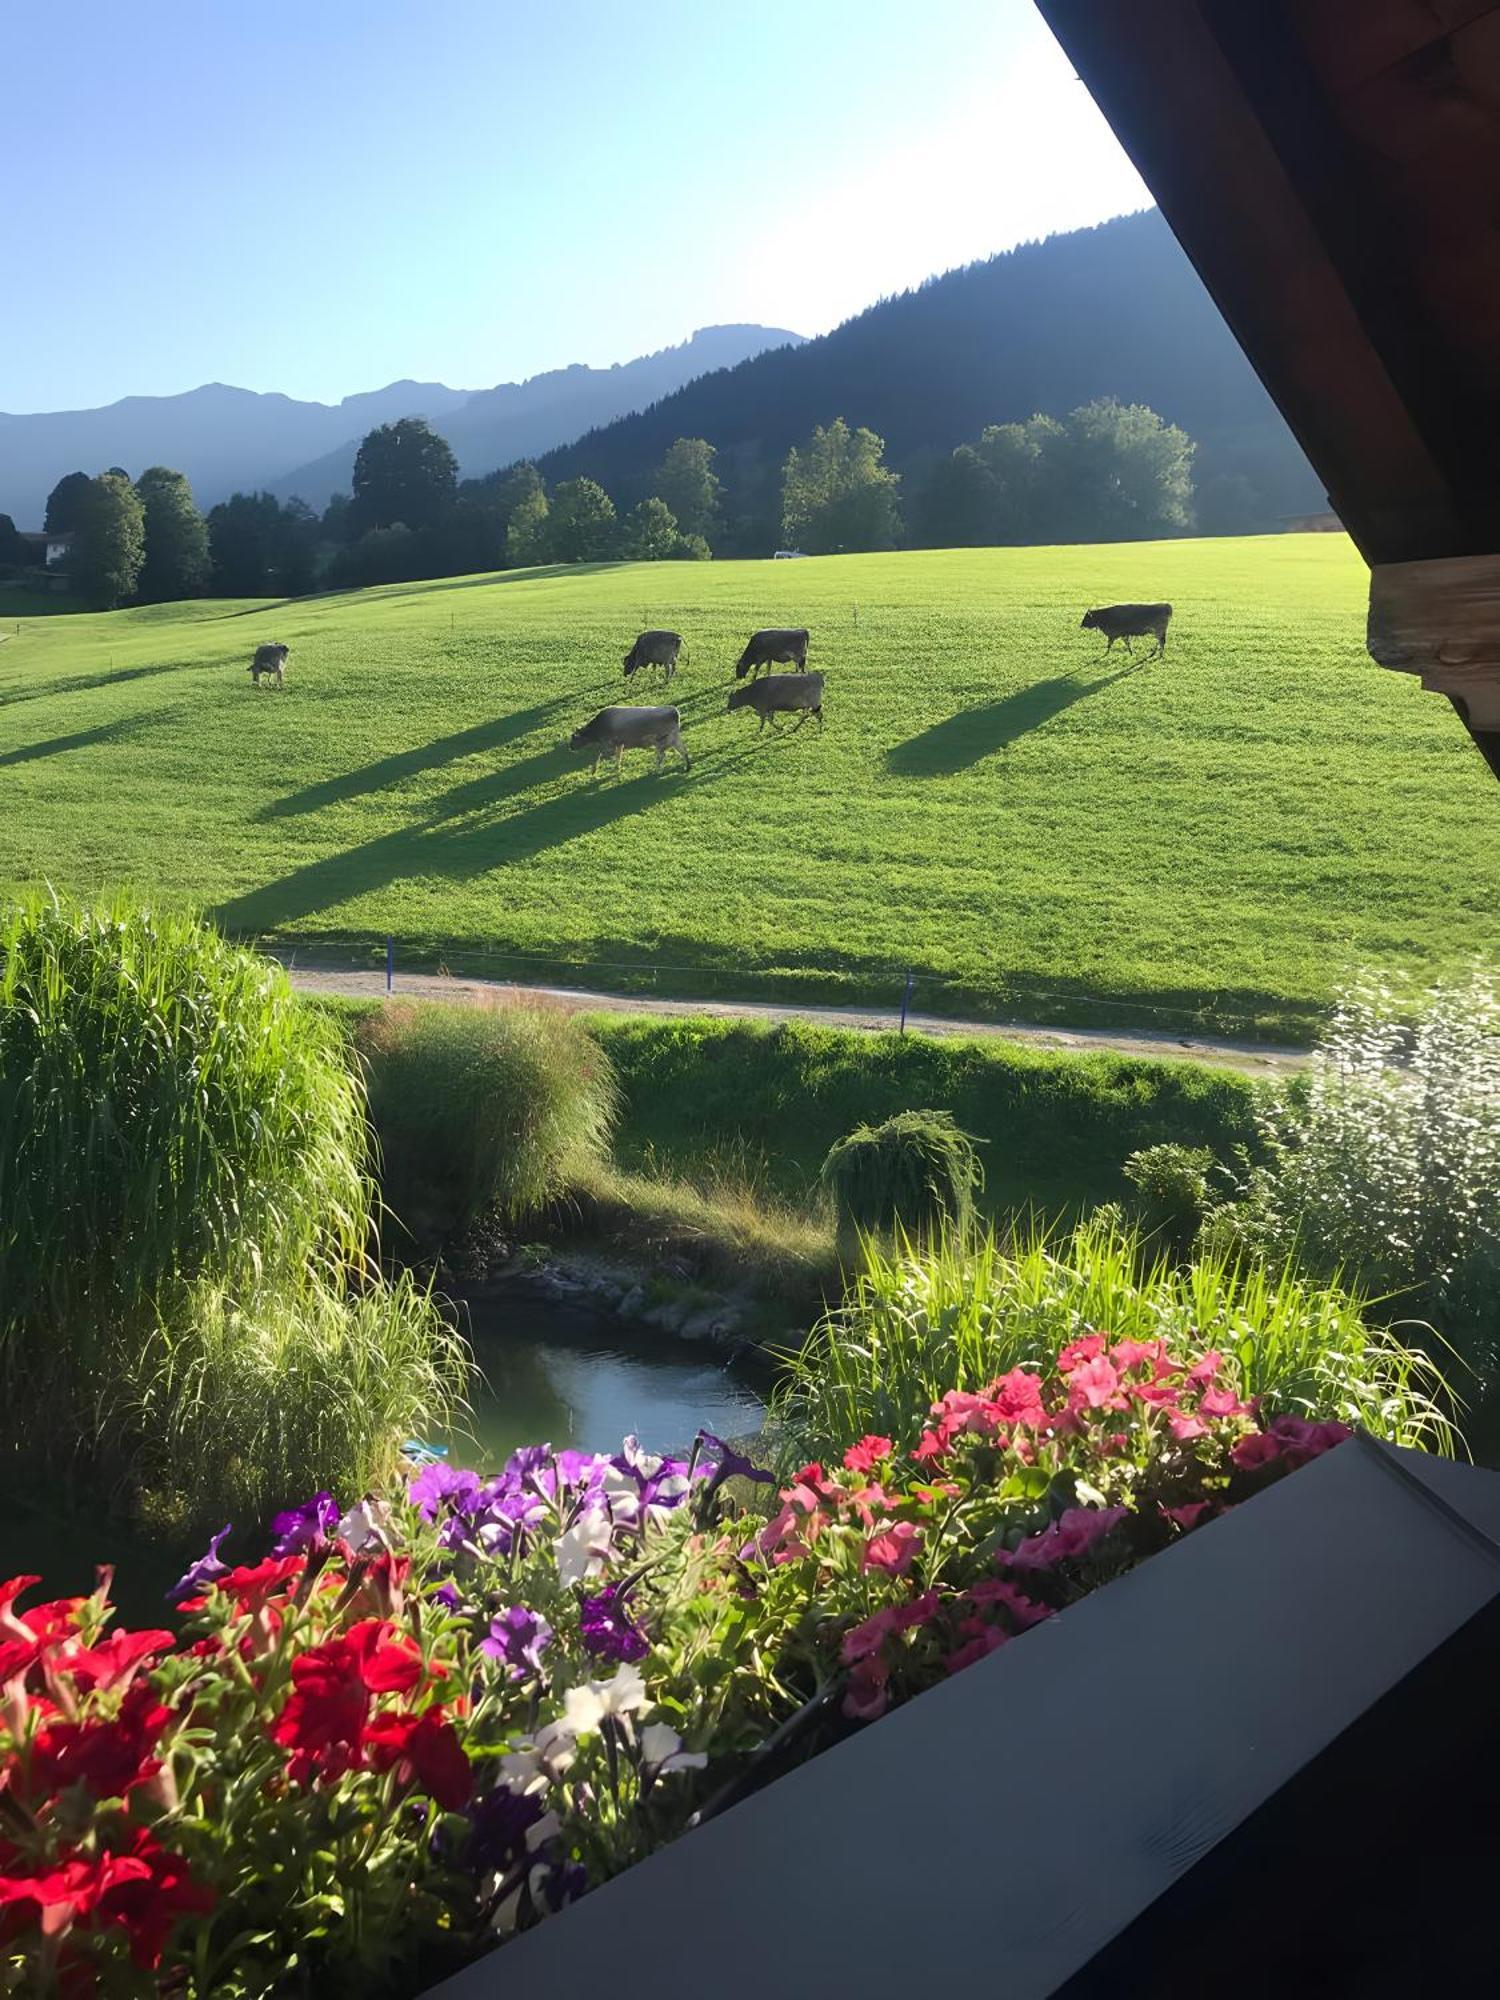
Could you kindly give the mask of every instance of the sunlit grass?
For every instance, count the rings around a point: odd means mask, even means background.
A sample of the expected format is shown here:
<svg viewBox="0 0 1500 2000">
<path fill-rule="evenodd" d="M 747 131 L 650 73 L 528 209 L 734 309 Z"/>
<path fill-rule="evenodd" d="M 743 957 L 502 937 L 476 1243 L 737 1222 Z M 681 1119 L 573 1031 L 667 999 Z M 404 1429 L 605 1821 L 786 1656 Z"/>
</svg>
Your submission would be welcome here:
<svg viewBox="0 0 1500 2000">
<path fill-rule="evenodd" d="M 213 604 L 32 620 L 0 652 L 0 881 L 88 886 L 127 880 L 216 906 L 237 930 L 381 942 L 393 932 L 407 954 L 518 977 L 503 954 L 646 990 L 856 998 L 898 1008 L 904 968 L 917 970 L 916 1004 L 1186 1029 L 1196 1024 L 1302 1033 L 1343 972 L 1361 962 L 1428 974 L 1500 942 L 1500 833 L 1482 764 L 1447 707 L 1364 656 L 1365 570 L 1341 536 L 631 567 L 459 579 L 269 606 Z M 694 769 L 592 781 L 562 745 L 579 720 L 624 694 L 619 658 L 642 625 L 671 625 L 689 638 L 687 661 L 673 685 Z M 805 622 L 828 683 L 826 731 L 757 737 L 745 717 L 723 712 L 735 656 L 753 626 Z M 1077 627 L 1084 605 L 1159 596 L 1178 607 L 1165 660 L 1136 668 Z M 286 693 L 252 691 L 245 668 L 254 642 L 275 637 L 294 648 Z"/>
</svg>

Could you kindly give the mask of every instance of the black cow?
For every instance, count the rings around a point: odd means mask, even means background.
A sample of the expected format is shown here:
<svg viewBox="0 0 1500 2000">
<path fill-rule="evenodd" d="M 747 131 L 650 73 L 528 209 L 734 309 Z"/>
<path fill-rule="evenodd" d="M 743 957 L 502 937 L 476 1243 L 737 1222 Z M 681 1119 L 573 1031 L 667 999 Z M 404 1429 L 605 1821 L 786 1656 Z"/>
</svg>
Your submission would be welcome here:
<svg viewBox="0 0 1500 2000">
<path fill-rule="evenodd" d="M 753 677 L 763 667 L 769 668 L 773 663 L 788 663 L 800 670 L 805 669 L 809 637 L 807 628 L 762 629 L 752 635 L 736 665 L 736 678 L 743 679 L 748 672 Z"/>
<path fill-rule="evenodd" d="M 1081 629 L 1101 631 L 1107 637 L 1106 654 L 1117 640 L 1123 640 L 1129 653 L 1133 654 L 1131 640 L 1135 637 L 1153 636 L 1156 642 L 1155 658 L 1164 653 L 1168 627 L 1174 608 L 1168 603 L 1140 604 L 1128 603 L 1088 610 L 1081 621 Z"/>
</svg>

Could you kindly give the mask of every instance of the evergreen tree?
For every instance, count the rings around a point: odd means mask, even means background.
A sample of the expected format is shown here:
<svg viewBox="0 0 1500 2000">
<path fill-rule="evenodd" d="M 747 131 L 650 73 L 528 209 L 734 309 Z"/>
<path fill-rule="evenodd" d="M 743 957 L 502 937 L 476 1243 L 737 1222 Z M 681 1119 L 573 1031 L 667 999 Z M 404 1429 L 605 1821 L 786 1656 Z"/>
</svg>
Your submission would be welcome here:
<svg viewBox="0 0 1500 2000">
<path fill-rule="evenodd" d="M 653 491 L 662 498 L 684 536 L 700 536 L 711 545 L 719 517 L 722 486 L 714 471 L 715 447 L 702 438 L 677 438 L 669 448 L 655 477 Z"/>
<path fill-rule="evenodd" d="M 135 592 L 145 556 L 144 509 L 129 479 L 113 470 L 91 480 L 74 512 L 74 542 L 68 558 L 68 569 L 82 595 L 97 609 L 113 609 Z"/>
<path fill-rule="evenodd" d="M 678 524 L 665 502 L 658 497 L 650 497 L 637 504 L 625 517 L 621 525 L 620 546 L 622 555 L 628 560 L 657 561 L 670 559 L 678 552 L 679 540 Z"/>
<path fill-rule="evenodd" d="M 549 536 L 553 559 L 562 562 L 600 561 L 611 555 L 615 537 L 616 517 L 614 505 L 602 488 L 590 479 L 581 478 L 561 483 L 553 492 L 550 509 Z"/>
<path fill-rule="evenodd" d="M 43 528 L 48 534 L 59 535 L 74 532 L 78 524 L 78 513 L 83 497 L 91 483 L 89 475 L 77 470 L 66 475 L 57 482 L 47 500 Z"/>
<path fill-rule="evenodd" d="M 457 462 L 446 440 L 435 433 L 424 419 L 415 417 L 380 426 L 367 434 L 360 446 L 353 469 L 351 523 L 362 532 L 401 523 L 415 530 L 436 525 L 454 504 L 457 484 Z"/>
<path fill-rule="evenodd" d="M 158 465 L 143 472 L 136 484 L 144 515 L 145 555 L 137 592 L 143 602 L 168 602 L 200 596 L 206 590 L 212 570 L 207 525 L 195 504 L 188 481 L 181 473 Z"/>
<path fill-rule="evenodd" d="M 511 511 L 505 538 L 505 559 L 507 567 L 516 568 L 534 566 L 548 561 L 551 553 L 549 501 L 539 479 L 535 490 L 519 500 Z"/>
<path fill-rule="evenodd" d="M 807 446 L 790 450 L 783 470 L 782 531 L 787 544 L 815 554 L 894 547 L 899 533 L 898 477 L 883 465 L 884 441 L 868 428 L 851 429 L 841 416 L 831 426 L 816 428 Z"/>
</svg>

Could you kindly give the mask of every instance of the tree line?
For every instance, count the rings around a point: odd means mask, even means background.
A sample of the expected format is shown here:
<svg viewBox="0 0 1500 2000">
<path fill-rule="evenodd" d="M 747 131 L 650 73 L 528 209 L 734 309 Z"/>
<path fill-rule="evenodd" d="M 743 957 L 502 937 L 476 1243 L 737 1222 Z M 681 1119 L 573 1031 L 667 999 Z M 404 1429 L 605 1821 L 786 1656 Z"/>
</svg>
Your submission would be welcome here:
<svg viewBox="0 0 1500 2000">
<path fill-rule="evenodd" d="M 581 474 L 549 486 L 532 462 L 461 482 L 452 448 L 423 418 L 406 418 L 371 430 L 356 454 L 350 495 L 336 495 L 320 518 L 300 500 L 240 492 L 201 515 L 182 473 L 154 466 L 132 482 L 122 469 L 63 477 L 48 499 L 46 529 L 73 537 L 66 564 L 76 590 L 96 607 L 190 597 L 279 595 L 553 563 L 708 559 L 712 554 L 767 555 L 777 546 L 814 554 L 942 546 L 1118 540 L 1188 533 L 1194 527 L 1193 441 L 1150 408 L 1100 398 L 1067 414 L 993 426 L 903 478 L 886 463 L 886 442 L 871 429 L 836 418 L 787 452 L 770 498 L 725 480 L 716 447 L 703 438 L 676 438 L 651 474 L 649 494 L 622 511 L 600 483 Z M 0 516 L 0 562 L 5 562 L 5 518 Z"/>
</svg>

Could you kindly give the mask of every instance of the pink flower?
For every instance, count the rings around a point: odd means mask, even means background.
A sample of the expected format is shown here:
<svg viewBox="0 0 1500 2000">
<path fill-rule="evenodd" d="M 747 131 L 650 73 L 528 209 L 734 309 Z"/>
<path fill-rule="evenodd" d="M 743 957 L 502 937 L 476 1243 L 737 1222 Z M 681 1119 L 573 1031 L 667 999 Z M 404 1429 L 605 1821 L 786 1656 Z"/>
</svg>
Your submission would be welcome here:
<svg viewBox="0 0 1500 2000">
<path fill-rule="evenodd" d="M 888 1703 L 889 1667 L 882 1657 L 876 1655 L 861 1660 L 852 1670 L 842 1706 L 843 1713 L 849 1718 L 864 1721 L 876 1719 L 884 1713 Z"/>
<path fill-rule="evenodd" d="M 950 1439 L 943 1430 L 929 1429 L 924 1432 L 920 1441 L 911 1453 L 912 1459 L 919 1463 L 935 1462 L 946 1456 L 950 1449 Z"/>
<path fill-rule="evenodd" d="M 1203 1415 L 1216 1418 L 1245 1414 L 1246 1406 L 1238 1400 L 1231 1390 L 1220 1388 L 1210 1388 L 1205 1390 L 1199 1401 L 1199 1410 Z"/>
<path fill-rule="evenodd" d="M 942 1663 L 950 1675 L 959 1672 L 996 1650 L 1005 1643 L 1010 1635 L 997 1625 L 987 1625 L 978 1619 L 966 1620 L 960 1627 L 962 1633 L 969 1635 L 966 1644 L 948 1655 Z"/>
<path fill-rule="evenodd" d="M 1199 1416 L 1174 1410 L 1168 1417 L 1168 1424 L 1174 1438 L 1184 1442 L 1208 1435 L 1209 1427 Z"/>
<path fill-rule="evenodd" d="M 1271 1434 L 1281 1446 L 1289 1469 L 1295 1469 L 1348 1439 L 1353 1434 L 1348 1426 L 1336 1421 L 1312 1422 L 1288 1415 L 1272 1418 L 1270 1426 Z"/>
<path fill-rule="evenodd" d="M 1121 1407 L 1118 1397 L 1120 1377 L 1114 1365 L 1102 1354 L 1083 1362 L 1068 1373 L 1069 1399 L 1074 1408 L 1084 1403 L 1091 1408 Z"/>
<path fill-rule="evenodd" d="M 1057 1359 L 1057 1367 L 1060 1374 L 1066 1375 L 1082 1364 L 1097 1357 L 1103 1353 L 1106 1343 L 1103 1335 L 1091 1334 L 1078 1338 L 1064 1346 L 1059 1352 Z"/>
<path fill-rule="evenodd" d="M 1161 1513 L 1185 1532 L 1194 1528 L 1205 1515 L 1212 1514 L 1215 1510 L 1213 1501 L 1206 1500 L 1174 1507 L 1162 1506 Z"/>
<path fill-rule="evenodd" d="M 889 1437 L 867 1434 L 856 1444 L 848 1448 L 844 1453 L 843 1464 L 847 1470 L 866 1475 L 872 1473 L 876 1465 L 890 1456 L 893 1449 L 892 1441 Z"/>
<path fill-rule="evenodd" d="M 886 1637 L 899 1629 L 899 1614 L 895 1606 L 885 1606 L 858 1625 L 845 1632 L 841 1642 L 840 1654 L 844 1664 L 852 1665 L 879 1651 Z"/>
<path fill-rule="evenodd" d="M 1254 1470 L 1279 1459 L 1282 1455 L 1282 1449 L 1276 1438 L 1264 1432 L 1257 1432 L 1240 1440 L 1230 1451 L 1230 1460 L 1240 1470 Z"/>
<path fill-rule="evenodd" d="M 1122 1372 L 1148 1363 L 1154 1366 L 1159 1363 L 1169 1361 L 1164 1341 L 1160 1339 L 1149 1341 L 1127 1339 L 1117 1342 L 1110 1351 L 1110 1357 L 1116 1367 Z"/>
<path fill-rule="evenodd" d="M 1036 1429 L 1045 1419 L 1040 1377 L 1018 1366 L 994 1383 L 989 1392 L 990 1405 L 1000 1419 L 1006 1422 L 1024 1424 Z"/>
<path fill-rule="evenodd" d="M 901 1577 L 907 1574 L 920 1551 L 922 1539 L 920 1530 L 909 1522 L 897 1522 L 867 1542 L 861 1561 L 862 1574 L 875 1569 L 892 1576 Z"/>
<path fill-rule="evenodd" d="M 1223 1357 L 1218 1350 L 1210 1350 L 1204 1354 L 1188 1368 L 1185 1379 L 1187 1385 L 1193 1387 L 1205 1385 L 1213 1380 L 1222 1365 Z"/>
<path fill-rule="evenodd" d="M 1018 1630 L 1024 1631 L 1054 1614 L 1053 1607 L 1039 1603 L 1027 1596 L 1008 1578 L 1000 1576 L 982 1578 L 965 1594 L 972 1604 L 984 1606 L 999 1605 L 1007 1611 Z"/>
<path fill-rule="evenodd" d="M 1024 1541 L 1013 1551 L 1001 1551 L 997 1560 L 1004 1568 L 1026 1570 L 1051 1568 L 1059 1562 L 1086 1555 L 1124 1519 L 1128 1510 L 1123 1507 L 1103 1508 L 1075 1508 L 1067 1510 L 1048 1528 Z"/>
</svg>

